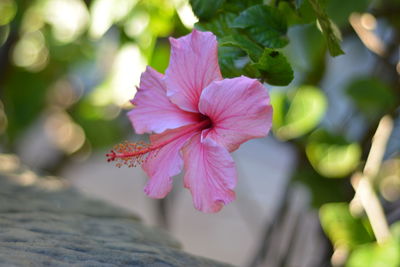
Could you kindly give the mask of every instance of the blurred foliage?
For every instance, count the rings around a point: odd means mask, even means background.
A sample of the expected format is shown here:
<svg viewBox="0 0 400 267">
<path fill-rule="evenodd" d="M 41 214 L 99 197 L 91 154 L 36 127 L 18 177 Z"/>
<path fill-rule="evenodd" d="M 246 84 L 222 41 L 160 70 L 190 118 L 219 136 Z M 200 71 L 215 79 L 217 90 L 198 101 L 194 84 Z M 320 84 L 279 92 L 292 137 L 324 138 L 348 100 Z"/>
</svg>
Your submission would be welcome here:
<svg viewBox="0 0 400 267">
<path fill-rule="evenodd" d="M 400 265 L 400 223 L 398 222 L 391 226 L 391 231 L 394 237 L 390 239 L 383 244 L 379 245 L 375 242 L 367 243 L 360 246 L 356 248 L 354 252 L 352 253 L 346 266 L 351 267 L 381 267 L 379 266 L 395 267 Z"/>
<path fill-rule="evenodd" d="M 2 15 L 0 18 L 0 25 L 7 25 L 14 17 L 16 13 L 17 9 L 16 3 L 14 1 L 10 0 L 3 0 L 0 5 L 0 14 Z"/>
<path fill-rule="evenodd" d="M 245 75 L 259 79 L 273 86 L 289 86 L 283 88 L 271 87 L 271 101 L 274 109 L 273 120 L 273 132 L 275 137 L 294 146 L 299 156 L 299 162 L 291 181 L 299 181 L 308 186 L 312 195 L 312 205 L 320 210 L 321 225 L 336 249 L 340 247 L 350 256 L 348 266 L 399 266 L 398 243 L 393 240 L 382 246 L 377 245 L 367 217 L 357 218 L 350 214 L 349 202 L 355 194 L 349 182 L 349 176 L 363 166 L 378 120 L 386 113 L 396 117 L 400 99 L 398 76 L 400 71 L 396 49 L 400 35 L 399 19 L 395 19 L 393 14 L 400 11 L 400 4 L 397 0 L 385 4 L 381 1 L 360 0 L 350 1 L 316 0 L 302 0 L 240 1 L 218 1 L 213 5 L 209 5 L 209 1 L 191 1 L 193 10 L 199 19 L 196 28 L 215 32 L 219 41 L 219 60 L 222 72 L 225 77 Z M 336 57 L 345 53 L 341 45 L 342 39 L 350 40 L 355 37 L 363 42 L 358 47 L 366 46 L 372 53 L 376 53 L 375 64 L 365 76 L 355 75 L 346 79 L 335 93 L 322 87 L 324 79 L 332 74 L 326 72 L 328 64 L 336 59 L 329 58 L 326 54 Z M 400 198 L 400 169 L 392 160 L 384 163 L 374 189 L 387 200 L 394 201 Z M 349 16 L 361 11 L 359 25 L 350 24 Z M 374 48 L 374 42 L 389 42 L 381 46 L 387 49 L 384 55 Z M 392 33 L 391 38 L 382 38 L 383 27 Z M 331 123 L 336 114 L 343 113 L 343 109 L 347 110 L 336 123 Z M 354 134 L 356 128 L 363 133 Z"/>
<path fill-rule="evenodd" d="M 394 106 L 395 102 L 395 97 L 390 87 L 380 80 L 375 78 L 368 77 L 364 78 L 355 79 L 350 83 L 346 89 L 346 92 L 354 103 L 357 109 L 361 112 L 367 117 L 372 120 L 376 120 L 383 116 L 387 112 Z"/>
<path fill-rule="evenodd" d="M 272 92 L 272 104 L 274 109 L 273 120 L 273 129 L 276 136 L 282 140 L 286 140 L 299 137 L 311 131 L 319 124 L 325 113 L 327 106 L 327 101 L 325 96 L 321 90 L 312 86 L 302 86 L 294 90 L 287 93 L 277 92 Z"/>
<path fill-rule="evenodd" d="M 323 229 L 330 239 L 335 247 L 344 247 L 349 249 L 353 249 L 362 244 L 373 241 L 374 239 L 371 228 L 367 219 L 365 218 L 356 218 L 351 215 L 348 203 L 331 203 L 321 206 L 319 213 L 320 219 Z"/>
<path fill-rule="evenodd" d="M 312 206 L 317 209 L 321 207 L 321 205 L 332 202 L 350 201 L 353 191 L 350 186 L 339 179 L 327 179 L 316 171 L 313 167 L 308 165 L 306 161 L 297 168 L 293 178 L 294 181 L 298 181 L 307 186 L 310 191 L 312 195 Z"/>
<path fill-rule="evenodd" d="M 311 193 L 313 207 L 320 210 L 321 225 L 333 244 L 345 246 L 349 253 L 348 266 L 400 266 L 398 235 L 383 245 L 376 245 L 367 219 L 353 217 L 349 210 L 349 202 L 354 195 L 348 177 L 364 164 L 378 120 L 385 114 L 390 114 L 397 119 L 400 100 L 398 47 L 400 38 L 400 1 L 359 0 L 347 1 L 322 0 L 106 0 L 0 0 L 0 145 L 2 149 L 13 152 L 22 150 L 18 145 L 30 137 L 29 133 L 40 128 L 37 135 L 45 135 L 65 157 L 88 153 L 92 150 L 108 148 L 133 132 L 124 114 L 132 107 L 128 100 L 134 96 L 141 72 L 149 65 L 161 72 L 165 72 L 170 56 L 169 36 L 178 37 L 188 33 L 193 26 L 200 30 L 213 32 L 219 38 L 218 58 L 223 77 L 250 76 L 266 83 L 269 89 L 274 110 L 273 119 L 273 133 L 276 138 L 291 145 L 297 153 L 299 165 L 293 171 L 292 181 L 298 181 L 306 185 Z M 386 158 L 373 187 L 379 195 L 389 203 L 400 199 L 400 170 L 398 158 Z M 370 57 L 368 69 L 363 62 L 355 63 L 350 74 L 348 68 L 332 80 L 335 63 L 352 57 L 343 52 L 353 51 L 352 45 Z M 380 54 L 371 49 L 371 40 L 380 41 L 385 52 Z M 349 15 L 359 13 L 359 25 L 350 24 Z M 398 157 L 400 148 L 391 147 L 391 157 Z M 336 81 L 334 91 L 326 83 Z M 398 233 L 398 223 L 392 226 L 392 231 Z M 342 38 L 347 45 L 341 46 Z M 364 31 L 355 31 L 357 26 Z"/>
<path fill-rule="evenodd" d="M 306 153 L 309 160 L 314 169 L 322 175 L 328 178 L 338 178 L 345 177 L 355 170 L 359 163 L 361 155 L 361 147 L 356 143 L 350 143 L 341 136 L 334 135 L 331 133 L 323 129 L 318 129 L 310 135 L 306 148 Z"/>
<path fill-rule="evenodd" d="M 19 140 L 24 137 L 24 133 L 42 120 L 45 127 L 47 121 L 51 121 L 52 113 L 47 111 L 55 106 L 66 111 L 68 118 L 77 123 L 79 131 L 83 130 L 86 141 L 92 149 L 108 147 L 119 140 L 130 131 L 124 117 L 125 109 L 130 107 L 127 101 L 133 97 L 138 79 L 146 64 L 150 64 L 158 70 L 162 71 L 167 67 L 169 56 L 169 45 L 163 38 L 172 35 L 181 35 L 189 32 L 183 25 L 177 12 L 185 3 L 181 1 L 172 2 L 160 0 L 139 1 L 133 0 L 95 0 L 91 1 L 73 0 L 44 0 L 22 1 L 6 0 L 0 2 L 0 29 L 1 61 L 0 90 L 4 111 L 8 118 L 5 133 L 5 146 L 12 150 L 16 148 Z M 62 138 L 49 134 L 55 138 Z"/>
<path fill-rule="evenodd" d="M 324 35 L 328 48 L 329 52 L 332 56 L 336 56 L 340 55 L 344 53 L 340 46 L 341 36 L 340 31 L 336 25 L 328 16 L 325 11 L 321 6 L 318 0 L 309 0 L 317 17 L 318 26 L 320 27 Z"/>
</svg>

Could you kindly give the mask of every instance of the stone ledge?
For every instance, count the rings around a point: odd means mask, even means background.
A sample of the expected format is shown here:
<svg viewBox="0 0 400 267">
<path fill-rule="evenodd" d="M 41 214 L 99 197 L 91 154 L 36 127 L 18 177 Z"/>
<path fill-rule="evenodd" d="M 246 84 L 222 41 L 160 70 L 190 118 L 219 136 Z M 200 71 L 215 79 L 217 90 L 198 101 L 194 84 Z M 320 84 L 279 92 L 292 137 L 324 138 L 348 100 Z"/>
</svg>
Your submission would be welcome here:
<svg viewBox="0 0 400 267">
<path fill-rule="evenodd" d="M 137 266 L 229 266 L 211 260 L 191 255 L 182 251 L 178 242 L 161 229 L 146 226 L 142 224 L 137 216 L 102 202 L 86 198 L 69 187 L 63 179 L 38 177 L 28 169 L 21 166 L 17 158 L 12 156 L 0 155 L 0 265 L 5 266 Z"/>
</svg>

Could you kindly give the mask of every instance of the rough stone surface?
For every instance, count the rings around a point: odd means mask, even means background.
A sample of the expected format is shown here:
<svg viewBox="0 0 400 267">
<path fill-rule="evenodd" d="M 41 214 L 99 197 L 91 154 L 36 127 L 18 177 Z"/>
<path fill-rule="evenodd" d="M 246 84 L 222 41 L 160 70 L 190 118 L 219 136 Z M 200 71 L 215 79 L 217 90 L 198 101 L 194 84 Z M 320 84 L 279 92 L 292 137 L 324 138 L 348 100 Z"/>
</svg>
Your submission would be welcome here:
<svg viewBox="0 0 400 267">
<path fill-rule="evenodd" d="M 136 216 L 102 202 L 88 199 L 73 190 L 64 182 L 58 178 L 38 177 L 32 172 L 20 166 L 17 158 L 4 155 L 0 155 L 0 266 L 7 266 L 177 266 L 226 266 L 228 265 L 188 254 L 180 250 L 178 243 L 166 233 L 160 229 L 144 226 Z"/>
</svg>

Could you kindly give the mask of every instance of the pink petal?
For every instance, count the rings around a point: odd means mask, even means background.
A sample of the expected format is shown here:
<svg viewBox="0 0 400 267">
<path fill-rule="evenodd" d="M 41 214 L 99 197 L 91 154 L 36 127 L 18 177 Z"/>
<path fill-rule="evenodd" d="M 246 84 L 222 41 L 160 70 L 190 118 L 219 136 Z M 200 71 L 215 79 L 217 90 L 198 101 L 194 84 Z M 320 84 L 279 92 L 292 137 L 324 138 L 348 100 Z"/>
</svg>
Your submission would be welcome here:
<svg viewBox="0 0 400 267">
<path fill-rule="evenodd" d="M 182 158 L 179 151 L 187 141 L 189 139 L 197 133 L 192 131 L 163 146 L 161 149 L 150 153 L 147 159 L 142 166 L 143 170 L 148 174 L 149 178 L 144 190 L 147 195 L 153 198 L 164 198 L 172 189 L 172 177 L 180 173 L 183 165 Z M 155 134 L 150 136 L 151 142 L 153 144 L 161 143 L 173 138 L 190 126 L 186 126 L 176 129 L 168 130 L 160 134 Z"/>
<path fill-rule="evenodd" d="M 216 36 L 209 32 L 201 32 L 194 29 L 192 33 L 178 39 L 170 38 L 171 48 L 171 52 L 170 63 L 166 71 L 165 80 L 167 87 L 167 94 L 173 103 L 174 103 L 184 110 L 192 112 L 198 112 L 198 102 L 201 91 L 213 81 L 222 79 L 218 63 L 217 46 Z"/>
<path fill-rule="evenodd" d="M 226 204 L 232 202 L 235 198 L 235 193 L 233 190 L 236 184 L 237 176 L 234 161 L 226 149 L 216 143 L 211 139 L 204 139 L 200 142 L 200 133 L 191 139 L 183 149 L 183 155 L 186 172 L 184 178 L 184 186 L 191 191 L 195 208 L 203 212 L 210 213 L 217 212 Z"/>
<path fill-rule="evenodd" d="M 242 77 L 213 82 L 206 88 L 203 91 L 200 98 L 199 111 L 210 118 L 213 124 L 213 128 L 202 131 L 202 138 L 211 138 L 226 148 L 231 152 L 235 150 L 244 142 L 253 138 L 263 137 L 267 135 L 271 127 L 272 121 L 272 108 L 269 102 L 269 96 L 266 89 L 261 83 L 256 80 L 242 76 Z"/>
<path fill-rule="evenodd" d="M 147 67 L 146 71 L 142 74 L 141 79 L 140 86 L 133 100 L 131 102 L 136 106 L 127 114 L 133 126 L 138 134 L 149 133 L 154 132 L 159 133 L 169 129 L 177 128 L 197 121 L 199 115 L 181 110 L 174 104 L 170 102 L 166 95 L 166 89 L 163 79 L 162 81 L 163 75 L 159 73 L 150 67 Z"/>
</svg>

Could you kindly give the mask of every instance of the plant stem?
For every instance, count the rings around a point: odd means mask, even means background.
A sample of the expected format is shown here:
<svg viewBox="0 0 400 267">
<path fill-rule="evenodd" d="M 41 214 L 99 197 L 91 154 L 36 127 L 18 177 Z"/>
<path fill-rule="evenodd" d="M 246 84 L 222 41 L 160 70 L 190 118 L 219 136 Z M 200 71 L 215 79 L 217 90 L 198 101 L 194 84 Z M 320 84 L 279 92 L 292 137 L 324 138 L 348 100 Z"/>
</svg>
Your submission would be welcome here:
<svg viewBox="0 0 400 267">
<path fill-rule="evenodd" d="M 374 136 L 371 147 L 364 169 L 363 173 L 358 172 L 353 175 L 351 179 L 352 184 L 356 192 L 352 204 L 357 203 L 362 204 L 358 207 L 364 209 L 370 222 L 378 244 L 381 244 L 390 237 L 389 227 L 381 204 L 376 194 L 373 189 L 372 185 L 381 165 L 386 147 L 388 141 L 393 127 L 393 120 L 388 116 L 384 116 L 380 121 Z"/>
</svg>

